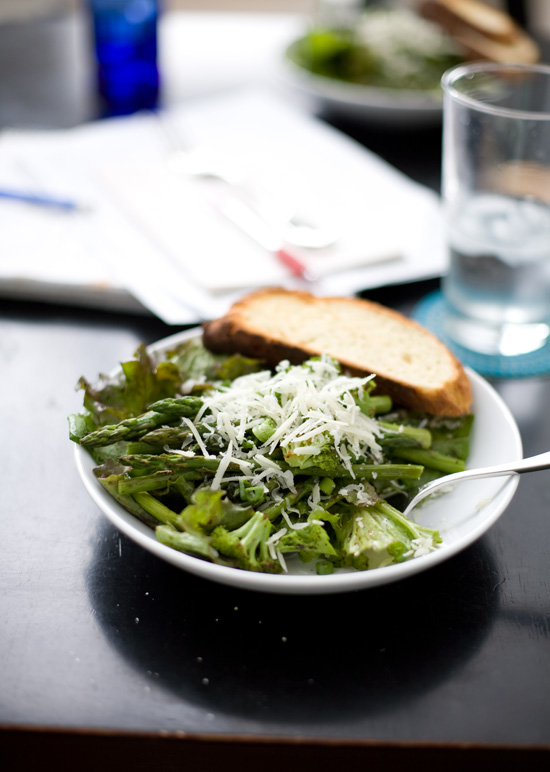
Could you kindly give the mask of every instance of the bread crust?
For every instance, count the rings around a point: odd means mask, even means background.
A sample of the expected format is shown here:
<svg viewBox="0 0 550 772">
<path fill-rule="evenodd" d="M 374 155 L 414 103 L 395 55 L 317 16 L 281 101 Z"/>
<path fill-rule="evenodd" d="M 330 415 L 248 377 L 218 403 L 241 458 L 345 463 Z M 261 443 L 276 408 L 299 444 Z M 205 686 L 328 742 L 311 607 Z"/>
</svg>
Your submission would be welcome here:
<svg viewBox="0 0 550 772">
<path fill-rule="evenodd" d="M 390 395 L 395 403 L 409 409 L 419 410 L 438 415 L 458 416 L 469 412 L 472 400 L 470 383 L 461 363 L 437 338 L 414 321 L 393 310 L 371 301 L 354 298 L 330 297 L 317 297 L 305 292 L 271 288 L 252 293 L 234 304 L 226 315 L 203 325 L 203 340 L 206 347 L 213 351 L 221 353 L 238 353 L 261 359 L 272 365 L 284 359 L 296 365 L 309 357 L 326 353 L 336 358 L 347 371 L 354 375 L 376 374 L 377 391 Z M 392 375 L 365 350 L 361 362 L 351 361 L 336 350 L 322 351 L 318 345 L 299 343 L 281 335 L 273 334 L 264 324 L 250 321 L 251 312 L 261 315 L 261 307 L 266 298 L 291 300 L 299 306 L 321 314 L 329 310 L 337 313 L 343 304 L 355 306 L 371 318 L 390 319 L 398 323 L 403 331 L 436 346 L 452 375 L 444 381 L 428 387 Z"/>
<path fill-rule="evenodd" d="M 532 64 L 540 60 L 540 49 L 533 39 L 504 11 L 475 0 L 424 0 L 420 6 L 420 14 L 439 25 L 461 45 L 469 59 L 484 59 L 495 62 Z"/>
</svg>

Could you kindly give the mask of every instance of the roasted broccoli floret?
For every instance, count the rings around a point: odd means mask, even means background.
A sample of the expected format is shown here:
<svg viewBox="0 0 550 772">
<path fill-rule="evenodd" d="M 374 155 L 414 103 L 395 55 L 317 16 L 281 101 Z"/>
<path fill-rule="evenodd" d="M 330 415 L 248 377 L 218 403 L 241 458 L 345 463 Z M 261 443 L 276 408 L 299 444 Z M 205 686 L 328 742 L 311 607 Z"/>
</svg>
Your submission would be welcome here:
<svg viewBox="0 0 550 772">
<path fill-rule="evenodd" d="M 401 562 L 431 552 L 442 541 L 437 531 L 421 526 L 406 518 L 396 509 L 385 501 L 379 500 L 375 505 L 348 507 L 336 532 L 337 542 L 341 552 L 342 565 L 360 570 L 371 569 Z"/>
<path fill-rule="evenodd" d="M 342 461 L 335 451 L 334 445 L 334 441 L 328 433 L 324 432 L 315 436 L 308 442 L 303 442 L 289 443 L 283 452 L 283 459 L 292 467 L 296 474 L 303 470 L 313 467 L 324 472 L 329 476 L 337 474 L 342 469 Z"/>
<path fill-rule="evenodd" d="M 182 510 L 179 516 L 179 521 L 183 530 L 200 535 L 209 533 L 217 527 L 222 526 L 230 530 L 239 527 L 252 517 L 254 510 L 249 507 L 243 507 L 234 503 L 226 497 L 225 491 L 219 490 L 212 490 L 208 488 L 198 488 L 192 496 L 192 503 Z"/>
<path fill-rule="evenodd" d="M 219 526 L 214 529 L 211 536 L 211 546 L 218 552 L 225 557 L 233 559 L 235 567 L 252 571 L 274 573 L 282 572 L 282 568 L 277 559 L 271 556 L 267 542 L 272 528 L 271 521 L 259 510 L 242 526 L 234 530 L 229 530 L 223 526 Z"/>
<path fill-rule="evenodd" d="M 297 553 L 298 557 L 304 562 L 308 562 L 322 556 L 332 556 L 337 557 L 337 552 L 330 540 L 329 535 L 323 526 L 322 522 L 309 521 L 305 527 L 296 529 L 289 529 L 281 538 L 277 543 L 278 550 L 282 553 Z"/>
</svg>

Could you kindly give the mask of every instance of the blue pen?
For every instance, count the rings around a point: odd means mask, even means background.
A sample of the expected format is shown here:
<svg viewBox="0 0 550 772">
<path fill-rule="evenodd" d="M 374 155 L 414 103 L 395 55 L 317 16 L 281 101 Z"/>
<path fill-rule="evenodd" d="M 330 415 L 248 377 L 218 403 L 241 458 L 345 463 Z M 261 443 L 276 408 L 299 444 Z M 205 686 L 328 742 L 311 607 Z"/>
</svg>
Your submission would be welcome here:
<svg viewBox="0 0 550 772">
<path fill-rule="evenodd" d="M 31 193 L 27 193 L 20 191 L 8 189 L 0 189 L 0 198 L 15 200 L 31 204 L 51 207 L 63 209 L 67 211 L 75 211 L 82 208 L 79 204 L 70 200 L 60 199 L 47 195 Z"/>
</svg>

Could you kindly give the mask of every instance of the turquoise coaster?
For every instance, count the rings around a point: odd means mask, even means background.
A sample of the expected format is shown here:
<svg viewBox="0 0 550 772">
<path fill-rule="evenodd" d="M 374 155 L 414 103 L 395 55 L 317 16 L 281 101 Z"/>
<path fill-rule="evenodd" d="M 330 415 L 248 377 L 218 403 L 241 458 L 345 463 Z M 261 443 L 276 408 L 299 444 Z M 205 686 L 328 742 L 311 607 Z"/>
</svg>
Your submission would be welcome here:
<svg viewBox="0 0 550 772">
<path fill-rule="evenodd" d="M 460 360 L 464 364 L 483 375 L 496 378 L 517 378 L 530 377 L 550 374 L 550 342 L 536 352 L 514 356 L 490 355 L 471 351 L 454 342 L 445 334 L 445 303 L 439 290 L 429 294 L 421 300 L 413 310 L 412 318 L 434 333 Z"/>
</svg>

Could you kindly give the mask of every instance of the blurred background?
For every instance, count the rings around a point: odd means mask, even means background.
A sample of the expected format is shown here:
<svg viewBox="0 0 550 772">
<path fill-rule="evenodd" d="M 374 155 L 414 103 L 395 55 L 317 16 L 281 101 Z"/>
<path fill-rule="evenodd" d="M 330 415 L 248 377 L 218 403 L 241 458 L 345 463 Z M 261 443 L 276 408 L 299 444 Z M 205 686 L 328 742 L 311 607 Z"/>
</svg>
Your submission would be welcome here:
<svg viewBox="0 0 550 772">
<path fill-rule="evenodd" d="M 205 110 L 193 130 L 193 110 L 205 98 L 229 97 L 244 88 L 279 98 L 283 107 L 297 106 L 316 113 L 340 133 L 332 137 L 348 136 L 410 178 L 401 181 L 406 187 L 412 179 L 431 190 L 410 189 L 414 201 L 426 199 L 429 234 L 438 232 L 433 223 L 439 220 L 437 193 L 440 185 L 441 104 L 415 99 L 412 109 L 387 104 L 387 93 L 371 102 L 373 88 L 354 115 L 355 105 L 340 96 L 309 105 L 318 96 L 304 89 L 304 77 L 282 60 L 288 48 L 328 6 L 364 8 L 383 6 L 414 8 L 419 0 L 391 0 L 387 2 L 352 0 L 158 0 L 158 70 L 160 74 L 159 107 L 183 111 L 176 121 L 183 129 L 189 146 L 234 144 L 232 154 L 245 133 L 238 125 L 243 115 L 235 116 L 234 136 Z M 89 0 L 0 0 L 0 187 L 76 194 L 98 174 L 97 168 L 83 168 L 92 156 L 89 145 L 79 151 L 78 141 L 97 143 L 96 154 L 106 164 L 111 154 L 137 161 L 145 155 L 139 120 L 123 127 L 137 135 L 119 142 L 107 137 L 107 121 L 95 120 L 108 114 L 124 115 L 135 111 L 124 104 L 119 112 L 108 112 L 98 79 Z M 46 268 L 57 257 L 60 279 L 72 281 L 97 303 L 96 287 L 106 285 L 105 274 L 121 251 L 108 255 L 97 249 L 102 268 L 74 277 L 76 250 L 67 249 L 67 224 L 36 210 L 5 205 L 2 209 L 4 235 L 0 239 L 0 292 L 29 294 L 30 283 L 18 284 L 20 277 L 53 281 Z M 326 282 L 317 291 L 345 293 L 440 275 L 444 259 L 440 242 L 424 244 L 424 234 L 418 234 L 418 245 L 410 236 L 396 249 L 391 228 L 374 250 L 384 261 L 373 266 L 370 254 L 363 267 L 358 267 L 355 242 L 348 248 L 344 240 L 326 253 Z M 316 157 L 306 164 L 310 142 L 299 148 L 293 136 L 287 136 L 289 149 L 281 150 L 288 168 L 292 156 L 295 175 L 311 181 L 323 173 L 320 185 L 304 184 L 316 212 L 344 208 L 343 201 L 316 204 L 319 190 L 338 190 L 341 174 L 351 197 L 355 162 L 348 169 L 332 148 L 321 166 Z M 550 42 L 550 0 L 491 0 L 491 4 L 506 10 L 535 37 Z M 261 157 L 266 165 L 262 179 L 253 183 L 283 188 L 286 199 L 289 186 L 282 183 L 282 164 L 269 164 L 273 148 Z M 38 236 L 34 224 L 40 215 L 48 232 L 60 225 L 47 262 L 34 257 L 47 240 Z M 245 128 L 254 138 L 271 136 L 277 115 L 267 127 L 254 110 L 255 130 L 247 117 Z M 72 129 L 84 125 L 90 132 L 46 133 L 33 137 L 26 129 Z M 154 127 L 147 136 L 151 153 L 167 153 Z M 83 221 L 81 236 L 75 230 L 74 241 L 89 251 L 90 238 Z M 364 201 L 370 200 L 367 173 L 357 180 Z M 195 320 L 197 311 L 187 309 L 174 317 L 184 323 Z M 247 158 L 250 143 L 244 142 L 241 152 L 257 177 L 258 163 Z M 346 230 L 355 210 L 349 205 L 341 214 Z M 255 267 L 266 264 L 265 249 L 254 253 Z M 166 191 L 161 215 L 165 216 L 174 197 Z M 259 284 L 281 280 L 278 273 L 257 279 Z M 138 110 L 156 106 L 150 93 Z M 403 261 L 385 259 L 395 253 L 406 255 Z M 362 207 L 353 221 L 354 227 L 365 215 Z M 100 148 L 101 138 L 92 133 L 98 126 L 106 146 Z M 70 161 L 69 145 L 73 148 L 78 163 Z M 49 156 L 54 144 L 61 160 Z M 150 0 L 141 1 L 140 8 L 155 6 Z M 318 253 L 304 256 L 319 264 Z M 234 252 L 242 255 L 244 245 L 240 241 Z M 369 205 L 382 207 L 380 195 Z M 127 183 L 124 196 L 136 187 Z M 102 9 L 107 0 L 93 0 Z M 178 246 L 183 238 L 173 229 Z M 327 166 L 335 176 L 327 181 Z M 33 284 L 41 298 L 43 287 Z M 364 152 L 364 163 L 374 160 Z M 331 89 L 336 81 L 325 78 Z M 160 196 L 152 204 L 160 208 Z M 21 234 L 29 236 L 23 246 Z"/>
<path fill-rule="evenodd" d="M 203 10 L 239 10 L 258 11 L 262 10 L 277 11 L 308 11 L 318 5 L 318 0 L 165 0 L 165 8 Z M 77 6 L 80 0 L 0 0 L 0 9 L 4 18 L 23 18 L 35 13 L 45 13 Z M 527 0 L 523 2 L 500 0 L 487 0 L 488 3 L 497 7 L 509 7 L 526 5 L 530 15 L 545 17 L 548 13 L 548 0 Z M 403 0 L 403 5 L 410 4 L 410 0 Z"/>
<path fill-rule="evenodd" d="M 283 12 L 314 12 L 323 0 L 164 0 L 163 5 L 166 10 L 224 11 Z M 81 5 L 81 0 L 0 0 L 0 20 L 5 21 L 23 20 L 38 15 L 46 15 L 74 9 Z M 522 16 L 530 27 L 541 31 L 550 30 L 550 3 L 546 0 L 486 0 L 487 4 L 506 9 L 515 16 Z M 415 0 L 402 0 L 401 5 L 413 5 Z M 385 4 L 379 3 L 366 1 L 362 5 Z"/>
<path fill-rule="evenodd" d="M 258 11 L 264 10 L 273 12 L 304 11 L 309 11 L 313 9 L 319 4 L 319 0 L 164 0 L 164 6 L 168 9 Z M 32 14 L 46 13 L 73 8 L 80 4 L 80 0 L 0 0 L 0 11 L 3 18 L 25 18 Z M 514 10 L 525 6 L 528 14 L 534 21 L 542 23 L 547 18 L 550 11 L 548 0 L 487 0 L 488 4 L 503 8 Z M 413 4 L 413 0 L 403 0 L 402 5 Z"/>
<path fill-rule="evenodd" d="M 87 0 L 0 0 L 0 127 L 31 126 L 57 127 L 79 124 L 97 115 L 98 107 L 93 94 L 94 65 Z M 291 16 L 313 18 L 324 5 L 353 5 L 367 7 L 381 5 L 414 6 L 417 0 L 406 0 L 385 2 L 378 0 L 251 0 L 160 0 L 160 12 L 180 11 L 195 15 L 213 13 L 238 17 L 270 14 L 277 17 Z M 189 51 L 175 54 L 172 42 L 173 34 L 165 34 L 161 27 L 159 41 L 161 64 L 163 55 L 170 56 L 169 69 L 178 73 L 179 82 L 164 83 L 166 97 L 172 104 L 208 90 L 205 77 L 214 79 L 214 62 L 210 62 L 209 73 L 205 73 L 207 54 L 203 51 L 201 59 L 192 49 L 199 41 L 187 41 Z M 486 0 L 491 4 L 507 10 L 537 38 L 550 41 L 550 2 L 546 0 Z M 247 38 L 249 60 L 253 61 L 256 53 L 265 55 L 265 46 L 251 34 Z M 227 60 L 227 72 L 219 73 L 222 83 L 227 84 L 237 65 Z M 223 41 L 235 61 L 244 59 L 244 51 L 231 50 L 229 41 Z M 198 64 L 193 73 L 189 72 L 194 56 Z M 55 78 L 44 78 L 45 73 L 56 72 Z"/>
</svg>

